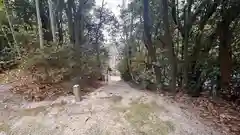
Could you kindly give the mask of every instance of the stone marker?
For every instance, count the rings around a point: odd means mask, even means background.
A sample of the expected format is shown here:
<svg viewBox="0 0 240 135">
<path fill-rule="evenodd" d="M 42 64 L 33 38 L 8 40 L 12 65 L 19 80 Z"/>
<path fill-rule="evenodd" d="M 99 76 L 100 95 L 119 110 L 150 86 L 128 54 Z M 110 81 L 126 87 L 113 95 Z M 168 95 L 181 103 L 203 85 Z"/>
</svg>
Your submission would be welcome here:
<svg viewBox="0 0 240 135">
<path fill-rule="evenodd" d="M 80 86 L 77 84 L 73 86 L 73 91 L 75 98 L 76 102 L 77 102 L 81 100 L 81 99 L 80 95 L 81 97 L 80 92 Z"/>
</svg>

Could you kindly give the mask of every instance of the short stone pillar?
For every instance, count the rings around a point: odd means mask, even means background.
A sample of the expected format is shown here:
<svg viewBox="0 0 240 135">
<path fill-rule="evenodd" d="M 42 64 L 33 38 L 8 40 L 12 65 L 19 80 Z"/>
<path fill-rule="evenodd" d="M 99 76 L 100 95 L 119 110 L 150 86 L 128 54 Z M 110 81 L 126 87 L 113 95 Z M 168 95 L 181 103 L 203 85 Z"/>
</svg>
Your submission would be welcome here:
<svg viewBox="0 0 240 135">
<path fill-rule="evenodd" d="M 104 80 L 105 84 L 108 84 L 108 79 L 109 81 L 108 75 L 108 71 L 106 71 L 106 73 L 104 75 Z"/>
<path fill-rule="evenodd" d="M 79 102 L 81 99 L 80 90 L 80 86 L 77 84 L 73 86 L 73 91 L 75 98 L 76 102 Z"/>
</svg>

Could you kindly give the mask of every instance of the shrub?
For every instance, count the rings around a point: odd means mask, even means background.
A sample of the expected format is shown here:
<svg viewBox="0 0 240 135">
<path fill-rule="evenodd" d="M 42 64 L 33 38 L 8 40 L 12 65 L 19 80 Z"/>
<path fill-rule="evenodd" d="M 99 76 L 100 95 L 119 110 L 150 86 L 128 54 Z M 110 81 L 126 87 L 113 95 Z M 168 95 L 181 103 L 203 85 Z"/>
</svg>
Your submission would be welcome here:
<svg viewBox="0 0 240 135">
<path fill-rule="evenodd" d="M 118 70 L 120 71 L 121 75 L 122 78 L 127 81 L 132 80 L 136 83 L 140 84 L 143 88 L 147 88 L 151 87 L 152 89 L 152 85 L 156 83 L 155 77 L 152 69 L 147 69 L 146 66 L 145 59 L 146 57 L 144 53 L 142 52 L 136 52 L 131 59 L 131 65 L 128 65 L 128 62 L 127 57 L 124 57 L 120 62 L 118 66 Z"/>
<path fill-rule="evenodd" d="M 33 78 L 43 83 L 55 83 L 68 79 L 76 77 L 82 77 L 92 78 L 97 77 L 102 74 L 101 73 L 97 64 L 95 55 L 87 55 L 86 52 L 81 51 L 69 46 L 62 46 L 50 45 L 52 46 L 45 47 L 42 49 L 38 49 L 33 53 L 30 54 L 24 58 L 24 62 L 22 66 L 22 68 L 28 71 L 32 74 Z"/>
</svg>

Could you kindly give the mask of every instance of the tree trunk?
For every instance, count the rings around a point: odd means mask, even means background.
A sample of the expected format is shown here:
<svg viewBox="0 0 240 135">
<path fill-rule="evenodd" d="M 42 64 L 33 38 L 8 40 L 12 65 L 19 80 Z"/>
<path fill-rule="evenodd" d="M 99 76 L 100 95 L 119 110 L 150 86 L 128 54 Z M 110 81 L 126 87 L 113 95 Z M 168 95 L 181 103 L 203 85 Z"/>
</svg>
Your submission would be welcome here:
<svg viewBox="0 0 240 135">
<path fill-rule="evenodd" d="M 232 8 L 225 8 L 229 6 L 229 1 L 223 1 L 223 8 L 220 13 L 221 13 L 222 17 L 222 21 L 217 25 L 217 31 L 219 38 L 220 43 L 219 44 L 219 51 L 220 71 L 221 75 L 220 84 L 222 89 L 225 90 L 229 90 L 230 86 L 231 77 L 232 71 L 232 53 L 231 49 L 232 37 L 232 32 L 230 29 L 231 24 L 233 20 L 234 20 L 239 16 L 240 12 L 240 10 L 238 10 L 240 7 L 240 2 L 234 3 L 235 4 L 230 7 Z"/>
<path fill-rule="evenodd" d="M 102 22 L 103 24 L 102 20 L 103 14 L 102 16 L 103 12 L 102 14 L 104 6 L 104 0 L 102 0 L 102 2 L 100 14 L 100 18 L 98 19 L 100 19 L 99 23 L 97 27 L 96 33 L 95 37 L 96 35 L 95 45 L 97 54 L 97 58 L 98 66 L 101 70 L 100 52 L 99 37 L 100 37 L 99 33 L 101 26 L 102 28 Z"/>
<path fill-rule="evenodd" d="M 75 38 L 74 33 L 74 27 L 73 16 L 73 11 L 72 13 L 73 9 L 74 4 L 73 6 L 73 0 L 68 0 L 67 2 L 67 6 L 65 10 L 66 10 L 66 11 L 68 22 L 69 37 L 71 43 L 74 44 L 75 43 L 74 36 Z"/>
<path fill-rule="evenodd" d="M 47 41 L 53 41 L 51 26 L 50 18 L 48 14 L 49 14 L 49 10 L 46 10 L 45 7 L 45 2 L 42 0 L 40 1 L 39 2 L 40 18 L 41 19 L 42 27 L 43 35 L 43 39 Z"/>
<path fill-rule="evenodd" d="M 55 33 L 56 33 L 55 30 L 55 25 L 54 20 L 53 9 L 52 0 L 48 0 L 49 10 L 49 15 L 51 24 L 51 28 L 53 40 L 54 43 L 58 42 L 57 41 Z"/>
<path fill-rule="evenodd" d="M 131 61 L 132 55 L 132 49 L 133 51 L 132 45 L 134 41 L 133 36 L 133 8 L 131 8 L 131 14 L 130 29 L 130 42 L 128 42 L 127 46 L 128 44 L 128 63 L 130 68 L 131 66 L 132 68 L 131 64 L 132 66 L 132 59 Z M 133 79 L 133 78 L 131 67 L 130 69 L 130 71 L 129 71 L 131 75 L 132 79 Z"/>
<path fill-rule="evenodd" d="M 20 52 L 19 46 L 18 46 L 15 34 L 13 27 L 12 22 L 9 15 L 8 10 L 8 4 L 7 0 L 4 0 L 3 3 L 5 8 L 5 12 L 9 25 L 11 32 L 14 42 L 14 48 L 15 48 L 18 55 L 19 57 L 21 55 Z"/>
<path fill-rule="evenodd" d="M 159 67 L 156 66 L 157 61 L 156 54 L 156 49 L 152 42 L 150 30 L 151 27 L 149 15 L 149 2 L 148 0 L 144 0 L 143 2 L 144 8 L 143 16 L 144 20 L 144 32 L 145 36 L 144 36 L 145 38 L 144 43 L 148 51 L 148 56 L 150 59 L 150 63 L 151 61 L 150 65 L 153 66 L 154 71 L 155 73 L 157 84 L 158 84 L 162 85 L 160 84 L 161 82 L 161 72 L 159 68 Z"/>
<path fill-rule="evenodd" d="M 37 17 L 38 27 L 39 34 L 40 48 L 43 48 L 44 47 L 43 43 L 43 39 L 42 24 L 40 14 L 39 4 L 39 0 L 35 0 L 36 8 Z"/>
<path fill-rule="evenodd" d="M 78 18 L 79 17 L 75 18 L 74 25 L 74 33 L 75 39 L 74 37 L 75 41 L 74 39 L 75 43 L 74 44 L 76 48 L 77 47 L 80 45 L 80 31 L 79 33 L 80 29 L 80 20 L 76 18 Z"/>
<path fill-rule="evenodd" d="M 57 23 L 57 27 L 58 33 L 59 43 L 63 43 L 63 24 L 62 26 L 63 20 L 62 15 L 62 11 L 58 12 L 57 18 L 58 22 Z"/>
<path fill-rule="evenodd" d="M 184 36 L 183 43 L 183 56 L 184 60 L 183 73 L 183 78 L 182 87 L 186 88 L 188 84 L 188 67 L 189 69 L 188 65 L 189 67 L 188 56 L 188 32 L 186 32 L 187 31 L 189 30 L 185 30 L 185 37 Z"/>
<path fill-rule="evenodd" d="M 175 91 L 176 89 L 176 84 L 177 70 L 176 57 L 175 57 L 173 41 L 172 40 L 172 36 L 170 32 L 170 25 L 168 15 L 168 0 L 162 0 L 163 7 L 162 11 L 163 15 L 163 19 L 165 35 L 164 36 L 166 40 L 166 45 L 168 53 L 168 55 L 170 62 L 171 69 L 170 73 L 171 75 L 171 79 L 170 86 L 172 91 Z"/>
<path fill-rule="evenodd" d="M 189 40 L 189 33 L 191 29 L 192 22 L 191 11 L 193 0 L 187 0 L 187 7 L 188 8 L 184 9 L 184 29 L 183 46 L 183 56 L 184 60 L 183 73 L 183 78 L 182 87 L 185 87 L 185 89 L 188 85 L 188 77 L 189 63 L 188 56 L 189 58 L 188 54 Z"/>
<path fill-rule="evenodd" d="M 79 47 L 79 46 L 83 41 L 83 34 L 84 30 L 83 25 L 84 27 L 84 22 L 83 9 L 84 1 L 80 1 L 80 3 L 79 3 L 77 12 L 74 15 L 74 26 L 75 42 L 75 47 Z"/>
<path fill-rule="evenodd" d="M 57 25 L 58 33 L 59 43 L 62 44 L 63 42 L 64 37 L 63 36 L 63 11 L 64 13 L 63 9 L 64 11 L 64 7 L 66 4 L 65 5 L 64 0 L 58 0 L 57 2 L 56 0 L 57 6 L 57 17 L 56 15 Z"/>
<path fill-rule="evenodd" d="M 231 76 L 232 62 L 231 45 L 232 34 L 229 28 L 230 23 L 226 23 L 224 20 L 220 25 L 219 37 L 220 43 L 219 50 L 220 68 L 221 78 L 221 82 L 220 84 L 222 89 L 225 90 L 229 88 L 230 86 Z"/>
</svg>

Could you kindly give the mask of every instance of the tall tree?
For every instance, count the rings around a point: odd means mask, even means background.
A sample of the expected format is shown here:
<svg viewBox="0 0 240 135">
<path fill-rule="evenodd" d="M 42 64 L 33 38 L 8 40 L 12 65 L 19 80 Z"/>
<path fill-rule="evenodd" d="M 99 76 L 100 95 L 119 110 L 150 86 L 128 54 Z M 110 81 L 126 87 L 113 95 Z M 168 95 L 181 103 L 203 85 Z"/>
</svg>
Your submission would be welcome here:
<svg viewBox="0 0 240 135">
<path fill-rule="evenodd" d="M 163 15 L 164 31 L 164 35 L 165 41 L 164 39 L 166 46 L 171 68 L 171 80 L 170 82 L 171 86 L 171 90 L 175 91 L 176 87 L 177 68 L 176 60 L 175 55 L 173 40 L 172 35 L 170 30 L 171 26 L 169 22 L 168 12 L 169 14 L 168 5 L 169 5 L 168 0 L 162 0 L 162 7 L 163 5 L 162 11 Z"/>
<path fill-rule="evenodd" d="M 49 13 L 51 25 L 51 29 L 52 33 L 53 41 L 55 44 L 57 41 L 56 36 L 55 33 L 56 35 L 55 28 L 54 17 L 53 12 L 54 14 L 53 9 L 53 7 L 52 0 L 48 0 L 49 9 Z"/>
<path fill-rule="evenodd" d="M 152 41 L 151 37 L 152 38 L 151 34 L 150 30 L 151 32 L 151 24 L 149 14 L 149 1 L 147 0 L 143 0 L 143 5 L 144 9 L 143 10 L 144 26 L 144 42 L 146 49 L 147 47 L 148 52 L 148 56 L 150 60 L 147 60 L 151 63 L 147 63 L 153 67 L 156 77 L 158 83 L 159 82 L 161 81 L 161 72 L 158 66 L 156 66 L 157 61 L 156 56 L 156 48 L 153 44 Z"/>
<path fill-rule="evenodd" d="M 66 3 L 63 1 L 65 0 L 57 0 L 53 2 L 56 4 L 56 22 L 58 34 L 59 43 L 63 43 L 64 36 L 63 25 L 64 24 L 63 19 L 64 7 L 65 9 Z"/>
<path fill-rule="evenodd" d="M 42 27 L 42 23 L 40 15 L 39 2 L 39 0 L 35 0 L 36 8 L 37 17 L 38 27 L 39 36 L 40 48 L 43 48 L 44 47 L 43 34 Z"/>
<path fill-rule="evenodd" d="M 100 48 L 99 41 L 100 35 L 99 37 L 100 28 L 102 27 L 103 23 L 103 17 L 104 3 L 105 5 L 104 0 L 102 0 L 102 2 L 99 14 L 99 23 L 97 25 L 96 34 L 95 38 L 96 37 L 95 41 L 94 45 L 95 44 L 97 54 L 97 58 L 98 66 L 101 67 L 100 62 L 101 64 L 100 59 Z"/>
<path fill-rule="evenodd" d="M 231 47 L 232 41 L 232 31 L 231 26 L 230 26 L 235 19 L 240 16 L 240 9 L 239 11 L 240 6 L 240 2 L 224 1 L 223 0 L 222 7 L 222 8 L 220 12 L 221 17 L 221 21 L 217 24 L 217 30 L 219 38 L 220 43 L 219 44 L 219 57 L 220 63 L 221 83 L 221 88 L 224 89 L 229 89 L 230 87 L 231 78 L 232 72 L 232 51 Z"/>
<path fill-rule="evenodd" d="M 75 11 L 75 9 L 74 0 L 68 0 L 66 5 L 66 9 L 65 7 L 68 23 L 68 29 L 70 42 L 73 44 L 75 43 L 74 38 L 75 37 L 74 34 L 74 27 L 73 14 Z"/>
</svg>

